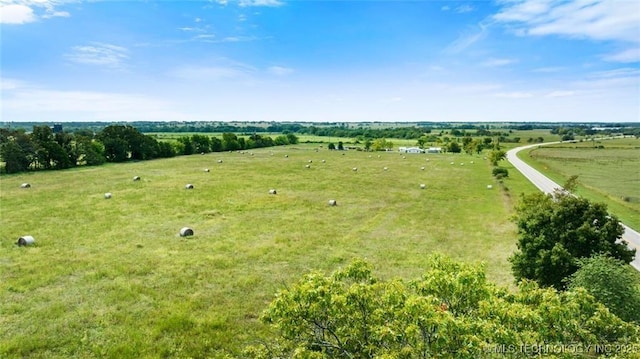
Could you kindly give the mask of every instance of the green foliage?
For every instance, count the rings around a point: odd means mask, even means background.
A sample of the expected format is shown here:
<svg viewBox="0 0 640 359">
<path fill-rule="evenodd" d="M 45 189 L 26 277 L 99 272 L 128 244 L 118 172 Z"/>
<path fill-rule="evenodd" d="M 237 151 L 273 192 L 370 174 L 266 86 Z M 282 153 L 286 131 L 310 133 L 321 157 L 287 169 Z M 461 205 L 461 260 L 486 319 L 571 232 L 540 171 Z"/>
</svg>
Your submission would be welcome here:
<svg viewBox="0 0 640 359">
<path fill-rule="evenodd" d="M 371 144 L 371 149 L 374 151 L 385 151 L 393 148 L 393 143 L 383 138 L 379 138 L 374 140 Z"/>
<path fill-rule="evenodd" d="M 496 149 L 498 150 L 493 150 L 489 153 L 488 158 L 490 162 L 493 166 L 497 166 L 499 161 L 504 160 L 506 157 L 506 152 L 502 150 Z"/>
<path fill-rule="evenodd" d="M 459 144 L 457 142 L 453 141 L 452 141 L 447 144 L 447 152 L 455 153 L 459 153 L 461 152 L 461 148 Z"/>
<path fill-rule="evenodd" d="M 500 346 L 517 346 L 526 343 L 543 343 L 549 345 L 563 345 L 572 344 L 584 348 L 596 344 L 637 344 L 640 333 L 640 327 L 625 322 L 612 314 L 584 290 L 559 293 L 553 289 L 541 289 L 533 282 L 522 282 L 515 295 L 488 282 L 482 266 L 454 262 L 448 258 L 436 255 L 429 258 L 427 270 L 421 278 L 407 283 L 398 279 L 385 281 L 374 276 L 368 263 L 358 260 L 328 276 L 315 272 L 306 275 L 291 287 L 280 291 L 261 318 L 279 333 L 279 341 L 247 348 L 244 354 L 257 358 L 288 357 L 323 358 L 371 358 L 375 357 L 398 358 L 435 357 L 452 358 L 500 357 Z"/>
<path fill-rule="evenodd" d="M 572 290 L 580 287 L 585 288 L 588 293 L 592 295 L 599 301 L 605 305 L 613 313 L 625 321 L 631 322 L 640 323 L 640 275 L 630 266 L 621 261 L 602 255 L 597 255 L 580 261 L 580 267 L 573 275 L 568 278 L 568 288 Z"/>
<path fill-rule="evenodd" d="M 333 143 L 329 143 L 327 147 L 330 150 L 335 150 L 336 148 L 335 144 Z"/>
<path fill-rule="evenodd" d="M 501 178 L 508 177 L 508 171 L 506 168 L 500 167 L 494 167 L 492 170 L 492 175 L 495 177 L 500 179 Z"/>
<path fill-rule="evenodd" d="M 635 251 L 628 248 L 626 242 L 618 242 L 624 230 L 615 216 L 609 216 L 606 205 L 599 203 L 592 203 L 587 199 L 575 197 L 557 190 L 552 196 L 539 193 L 521 196 L 521 201 L 517 204 L 515 221 L 518 228 L 518 250 L 510 259 L 514 276 L 517 280 L 524 279 L 534 280 L 543 286 L 552 286 L 558 289 L 564 288 L 565 284 L 564 279 L 574 273 L 578 268 L 578 260 L 600 253 L 604 253 L 628 263 L 634 258 Z"/>
</svg>

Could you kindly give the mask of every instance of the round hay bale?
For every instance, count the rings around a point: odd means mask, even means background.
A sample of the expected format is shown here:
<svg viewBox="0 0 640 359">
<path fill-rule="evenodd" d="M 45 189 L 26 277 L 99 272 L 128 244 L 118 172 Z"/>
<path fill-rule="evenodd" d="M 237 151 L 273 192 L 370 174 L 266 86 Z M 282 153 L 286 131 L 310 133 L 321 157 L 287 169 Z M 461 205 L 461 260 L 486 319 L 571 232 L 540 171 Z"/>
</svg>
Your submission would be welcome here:
<svg viewBox="0 0 640 359">
<path fill-rule="evenodd" d="M 308 160 L 308 163 L 312 163 L 313 161 L 312 160 Z"/>
<path fill-rule="evenodd" d="M 140 181 L 141 178 L 138 176 L 134 176 L 133 179 L 133 181 Z"/>
<path fill-rule="evenodd" d="M 406 156 L 402 156 L 403 159 L 406 159 Z"/>
<path fill-rule="evenodd" d="M 378 155 L 377 158 L 381 158 L 381 155 Z"/>
<path fill-rule="evenodd" d="M 284 155 L 285 159 L 286 158 L 290 157 L 288 155 Z"/>
<path fill-rule="evenodd" d="M 304 168 L 308 168 L 312 167 L 308 164 L 304 166 L 306 167 Z"/>
<path fill-rule="evenodd" d="M 273 195 L 277 194 L 277 191 L 274 189 L 270 189 L 269 192 L 269 194 Z"/>
<path fill-rule="evenodd" d="M 494 187 L 491 185 L 487 185 L 487 189 L 491 189 Z"/>
<path fill-rule="evenodd" d="M 20 187 L 23 188 L 31 188 L 31 185 L 28 183 L 22 183 Z"/>
<path fill-rule="evenodd" d="M 461 166 L 464 166 L 464 163 L 460 163 Z"/>
<path fill-rule="evenodd" d="M 427 161 L 429 161 L 429 158 L 424 159 Z"/>
<path fill-rule="evenodd" d="M 180 231 L 180 235 L 181 237 L 192 236 L 194 235 L 194 231 L 191 228 L 187 227 L 182 227 Z"/>
<path fill-rule="evenodd" d="M 320 162 L 325 163 L 326 163 L 326 160 L 323 160 Z"/>
<path fill-rule="evenodd" d="M 104 198 L 106 199 L 110 199 L 112 197 L 112 193 L 108 192 L 104 194 Z"/>
<path fill-rule="evenodd" d="M 337 206 L 337 201 L 332 199 L 333 200 L 329 200 L 328 202 L 329 206 Z"/>
<path fill-rule="evenodd" d="M 426 185 L 424 184 L 420 184 L 420 188 L 423 189 L 427 188 L 426 187 Z"/>
<path fill-rule="evenodd" d="M 452 162 L 449 164 L 453 165 L 456 163 Z"/>
<path fill-rule="evenodd" d="M 383 169 L 384 171 L 388 171 L 388 167 L 384 167 Z"/>
<path fill-rule="evenodd" d="M 27 246 L 35 244 L 35 240 L 32 236 L 28 235 L 26 235 L 19 238 L 16 244 L 19 246 Z"/>
<path fill-rule="evenodd" d="M 205 155 L 205 152 L 201 152 L 201 155 Z"/>
<path fill-rule="evenodd" d="M 220 159 L 216 162 L 220 163 L 223 163 L 223 160 Z"/>
<path fill-rule="evenodd" d="M 210 171 L 207 167 L 206 169 L 205 167 L 204 172 L 210 172 Z"/>
<path fill-rule="evenodd" d="M 357 167 L 353 167 L 355 168 L 351 169 L 355 172 L 357 171 Z"/>
<path fill-rule="evenodd" d="M 194 189 L 194 185 L 192 184 L 186 184 L 185 187 L 185 189 Z"/>
<path fill-rule="evenodd" d="M 425 170 L 425 167 L 423 166 L 422 165 L 421 170 Z"/>
<path fill-rule="evenodd" d="M 474 161 L 470 161 L 470 164 L 474 164 Z"/>
</svg>

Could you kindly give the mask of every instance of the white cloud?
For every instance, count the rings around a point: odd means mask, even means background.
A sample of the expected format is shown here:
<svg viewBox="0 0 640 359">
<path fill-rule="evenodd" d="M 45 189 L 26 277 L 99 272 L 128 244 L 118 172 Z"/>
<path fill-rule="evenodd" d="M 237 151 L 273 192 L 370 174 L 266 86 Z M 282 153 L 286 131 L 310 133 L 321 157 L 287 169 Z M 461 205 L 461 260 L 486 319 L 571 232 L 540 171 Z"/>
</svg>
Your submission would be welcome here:
<svg viewBox="0 0 640 359">
<path fill-rule="evenodd" d="M 490 59 L 482 63 L 482 66 L 489 67 L 499 67 L 508 65 L 519 62 L 517 60 L 513 59 L 501 58 L 503 59 L 495 58 L 494 59 Z"/>
<path fill-rule="evenodd" d="M 267 69 L 267 72 L 273 75 L 279 76 L 283 76 L 288 75 L 294 72 L 294 70 L 290 68 L 278 66 L 272 66 Z"/>
<path fill-rule="evenodd" d="M 640 2 L 634 1 L 591 0 L 584 1 L 536 0 L 522 0 L 506 3 L 505 7 L 497 14 L 493 16 L 494 20 L 507 23 L 515 23 L 520 34 L 527 35 L 555 35 L 596 40 L 612 40 L 639 43 L 640 39 L 638 32 L 640 28 Z"/>
<path fill-rule="evenodd" d="M 455 41 L 450 44 L 445 48 L 444 52 L 448 54 L 457 54 L 463 51 L 478 41 L 485 38 L 488 32 L 489 24 L 481 23 L 478 24 L 478 27 L 471 30 L 466 33 L 460 35 Z"/>
<path fill-rule="evenodd" d="M 10 4 L 8 5 L 0 5 L 0 23 L 7 24 L 23 24 L 31 22 L 36 21 L 37 18 L 34 14 L 33 10 L 29 7 L 24 5 L 14 4 Z"/>
<path fill-rule="evenodd" d="M 56 17 L 68 17 L 70 16 L 69 12 L 56 10 L 55 6 L 61 1 L 43 0 L 2 0 L 0 3 L 0 23 L 11 24 L 24 24 L 36 21 L 40 18 L 45 19 Z"/>
<path fill-rule="evenodd" d="M 521 99 L 530 98 L 534 96 L 531 92 L 525 92 L 515 91 L 513 92 L 509 92 L 497 93 L 493 95 L 496 97 L 504 98 L 517 99 Z"/>
<path fill-rule="evenodd" d="M 457 13 L 464 13 L 471 12 L 475 10 L 475 8 L 467 4 L 459 6 L 455 9 L 456 14 Z"/>
<path fill-rule="evenodd" d="M 208 66 L 185 66 L 177 68 L 169 72 L 170 76 L 190 81 L 212 81 L 228 79 L 234 79 L 245 78 L 255 71 L 253 67 L 238 63 L 233 63 L 229 64 Z"/>
<path fill-rule="evenodd" d="M 242 7 L 256 7 L 260 6 L 273 7 L 278 7 L 283 5 L 285 4 L 281 1 L 277 0 L 239 0 L 238 5 Z"/>
<path fill-rule="evenodd" d="M 543 67 L 541 68 L 537 68 L 532 70 L 532 72 L 543 73 L 553 73 L 562 71 L 566 68 L 562 67 Z"/>
<path fill-rule="evenodd" d="M 122 67 L 123 63 L 128 57 L 128 51 L 126 48 L 114 45 L 96 42 L 85 46 L 74 46 L 71 52 L 65 55 L 70 61 L 81 64 L 95 65 L 104 66 L 112 68 L 118 68 Z"/>
<path fill-rule="evenodd" d="M 640 62 L 640 45 L 617 53 L 602 56 L 605 61 L 625 63 L 631 63 Z"/>
</svg>

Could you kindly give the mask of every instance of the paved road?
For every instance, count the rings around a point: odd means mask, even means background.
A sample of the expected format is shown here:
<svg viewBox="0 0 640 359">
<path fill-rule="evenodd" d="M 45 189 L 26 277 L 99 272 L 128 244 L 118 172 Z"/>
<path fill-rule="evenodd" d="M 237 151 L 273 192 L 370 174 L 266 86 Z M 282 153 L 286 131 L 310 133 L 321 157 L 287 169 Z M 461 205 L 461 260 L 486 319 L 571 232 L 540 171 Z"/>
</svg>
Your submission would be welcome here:
<svg viewBox="0 0 640 359">
<path fill-rule="evenodd" d="M 529 145 L 512 149 L 507 152 L 507 160 L 538 188 L 545 193 L 551 193 L 556 189 L 562 188 L 560 187 L 562 186 L 554 182 L 533 168 L 517 157 L 519 151 L 543 145 L 555 144 L 560 142 L 549 142 L 551 143 Z M 628 246 L 637 250 L 636 258 L 630 264 L 636 269 L 640 271 L 640 233 L 633 229 L 623 224 L 622 224 L 625 229 L 622 238 L 624 240 L 630 245 Z"/>
</svg>

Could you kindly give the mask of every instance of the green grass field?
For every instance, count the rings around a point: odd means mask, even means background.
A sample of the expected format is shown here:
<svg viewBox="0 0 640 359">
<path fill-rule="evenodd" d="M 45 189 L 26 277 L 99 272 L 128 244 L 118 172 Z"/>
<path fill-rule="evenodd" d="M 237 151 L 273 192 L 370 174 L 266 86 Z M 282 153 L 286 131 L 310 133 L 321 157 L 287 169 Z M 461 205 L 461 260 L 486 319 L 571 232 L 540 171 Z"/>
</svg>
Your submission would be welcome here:
<svg viewBox="0 0 640 359">
<path fill-rule="evenodd" d="M 635 229 L 640 230 L 640 139 L 630 138 L 621 139 L 577 142 L 545 146 L 521 152 L 524 159 L 540 171 L 547 175 L 557 183 L 562 184 L 571 176 L 577 175 L 579 183 L 577 194 L 593 201 L 606 203 L 610 211 L 619 217 L 621 221 Z"/>
<path fill-rule="evenodd" d="M 515 248 L 515 226 L 509 219 L 516 194 L 536 190 L 511 168 L 505 191 L 491 176 L 491 167 L 482 157 L 460 154 L 406 155 L 318 149 L 317 145 L 302 145 L 229 153 L 218 153 L 60 171 L 1 176 L 0 207 L 0 358 L 62 358 L 216 357 L 226 354 L 238 355 L 242 347 L 270 334 L 257 319 L 277 291 L 312 269 L 329 272 L 357 258 L 367 258 L 384 277 L 418 278 L 427 254 L 440 251 L 462 261 L 485 261 L 490 279 L 505 286 L 513 284 L 508 258 Z M 14 244 L 23 235 L 35 236 L 36 246 L 19 247 Z M 177 234 L 184 225 L 193 228 L 195 236 L 183 238 Z M 338 207 L 328 207 L 328 200 L 337 199 Z M 30 182 L 32 189 L 20 189 L 22 182 Z M 104 199 L 104 192 L 113 192 L 112 199 Z M 137 183 L 131 179 L 136 175 L 143 179 Z M 186 191 L 187 182 L 196 187 Z M 278 195 L 267 194 L 274 187 Z"/>
</svg>

